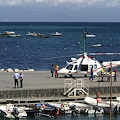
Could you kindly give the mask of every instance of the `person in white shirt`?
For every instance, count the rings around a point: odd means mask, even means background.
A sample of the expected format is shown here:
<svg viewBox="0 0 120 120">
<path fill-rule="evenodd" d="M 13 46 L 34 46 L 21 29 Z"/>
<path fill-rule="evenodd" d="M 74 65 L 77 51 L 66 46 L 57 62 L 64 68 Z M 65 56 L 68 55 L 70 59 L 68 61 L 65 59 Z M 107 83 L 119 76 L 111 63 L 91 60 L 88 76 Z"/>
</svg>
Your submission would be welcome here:
<svg viewBox="0 0 120 120">
<path fill-rule="evenodd" d="M 14 79 L 14 86 L 15 84 L 14 88 L 17 88 L 15 87 L 19 88 L 18 80 L 20 76 L 17 72 L 15 72 L 13 77 Z"/>
<path fill-rule="evenodd" d="M 23 76 L 24 76 L 22 72 L 20 74 L 20 88 L 24 87 L 23 86 Z"/>
</svg>

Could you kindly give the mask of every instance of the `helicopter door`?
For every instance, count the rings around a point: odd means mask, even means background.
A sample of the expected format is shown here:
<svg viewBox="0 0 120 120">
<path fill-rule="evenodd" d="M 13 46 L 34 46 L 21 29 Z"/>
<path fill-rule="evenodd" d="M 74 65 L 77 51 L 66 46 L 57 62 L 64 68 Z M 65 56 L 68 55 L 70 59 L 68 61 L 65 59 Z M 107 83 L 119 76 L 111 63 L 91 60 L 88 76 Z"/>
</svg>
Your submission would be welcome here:
<svg viewBox="0 0 120 120">
<path fill-rule="evenodd" d="M 81 65 L 81 71 L 88 71 L 88 65 Z"/>
</svg>

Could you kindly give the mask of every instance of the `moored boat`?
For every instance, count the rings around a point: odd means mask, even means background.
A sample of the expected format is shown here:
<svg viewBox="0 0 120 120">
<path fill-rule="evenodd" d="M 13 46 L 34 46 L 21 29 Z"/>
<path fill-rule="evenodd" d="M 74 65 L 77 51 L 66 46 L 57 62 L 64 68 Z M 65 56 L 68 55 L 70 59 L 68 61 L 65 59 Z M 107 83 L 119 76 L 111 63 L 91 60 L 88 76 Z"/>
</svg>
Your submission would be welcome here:
<svg viewBox="0 0 120 120">
<path fill-rule="evenodd" d="M 40 113 L 46 114 L 53 115 L 53 116 L 58 114 L 58 108 L 56 108 L 56 107 L 49 104 L 44 104 L 38 103 L 37 105 L 37 109 L 41 110 L 40 111 Z"/>
<path fill-rule="evenodd" d="M 27 118 L 27 113 L 22 109 L 18 107 L 16 107 L 12 104 L 8 104 L 4 105 L 0 105 L 0 116 L 2 116 L 10 119 L 13 118 L 11 119 L 16 118 Z"/>
<path fill-rule="evenodd" d="M 87 34 L 86 37 L 97 37 L 95 35 L 91 34 L 92 35 Z"/>
<path fill-rule="evenodd" d="M 91 44 L 91 47 L 101 47 L 101 44 Z"/>
<path fill-rule="evenodd" d="M 10 37 L 20 37 L 22 35 L 18 34 L 11 34 L 6 36 Z"/>
<path fill-rule="evenodd" d="M 34 33 L 29 32 L 25 35 L 30 36 L 40 36 L 41 37 L 45 35 L 43 34 L 41 34 L 37 32 L 32 32 Z"/>
<path fill-rule="evenodd" d="M 61 33 L 57 32 L 55 33 L 51 33 L 52 36 L 62 36 L 62 31 Z"/>
</svg>

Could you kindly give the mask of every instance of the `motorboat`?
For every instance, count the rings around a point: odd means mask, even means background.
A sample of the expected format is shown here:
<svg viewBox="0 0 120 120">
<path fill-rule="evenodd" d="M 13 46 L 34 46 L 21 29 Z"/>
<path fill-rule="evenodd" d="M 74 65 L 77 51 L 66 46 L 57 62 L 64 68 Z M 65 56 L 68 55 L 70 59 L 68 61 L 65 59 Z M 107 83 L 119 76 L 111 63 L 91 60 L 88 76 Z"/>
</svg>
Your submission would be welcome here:
<svg viewBox="0 0 120 120">
<path fill-rule="evenodd" d="M 32 32 L 34 33 L 29 32 L 25 35 L 32 36 L 40 36 L 41 37 L 45 35 L 43 34 L 41 34 L 37 32 Z"/>
<path fill-rule="evenodd" d="M 2 116 L 10 119 L 19 118 L 27 118 L 27 113 L 22 109 L 18 107 L 16 107 L 12 104 L 8 104 L 4 105 L 0 105 L 0 116 Z"/>
<path fill-rule="evenodd" d="M 91 98 L 92 97 L 87 97 L 84 99 L 85 103 L 86 103 L 93 106 L 93 107 L 98 106 L 96 107 L 103 108 L 104 109 L 104 113 L 107 113 L 107 115 L 110 111 L 110 102 L 106 101 L 105 102 L 97 103 L 97 99 Z M 112 111 L 115 115 L 117 113 L 119 108 L 118 109 L 119 102 L 113 102 L 112 100 Z"/>
<path fill-rule="evenodd" d="M 86 37 L 93 37 L 91 38 L 96 37 L 94 34 L 89 34 L 91 35 L 87 34 L 86 33 Z"/>
<path fill-rule="evenodd" d="M 101 44 L 91 44 L 91 47 L 101 47 Z"/>
<path fill-rule="evenodd" d="M 6 36 L 10 37 L 20 37 L 22 35 L 18 34 L 11 34 Z"/>
<path fill-rule="evenodd" d="M 96 106 L 92 106 L 87 104 L 81 103 L 70 102 L 69 104 L 68 102 L 69 106 L 75 106 L 78 113 L 83 114 L 103 114 L 104 112 L 104 110 L 103 109 Z"/>
<path fill-rule="evenodd" d="M 14 34 L 16 33 L 13 31 L 5 31 L 5 34 L 9 35 Z"/>
<path fill-rule="evenodd" d="M 53 115 L 53 116 L 58 114 L 57 111 L 58 113 L 58 108 L 56 108 L 56 107 L 49 104 L 44 104 L 38 103 L 37 105 L 37 109 L 39 109 L 40 113 L 46 114 Z"/>
<path fill-rule="evenodd" d="M 29 36 L 31 36 L 35 33 L 28 32 L 26 35 Z"/>
<path fill-rule="evenodd" d="M 51 33 L 52 36 L 62 36 L 62 31 L 61 33 L 57 32 L 55 33 Z"/>
<path fill-rule="evenodd" d="M 75 115 L 78 111 L 77 112 L 76 107 L 72 106 L 69 106 L 69 103 L 48 103 L 53 106 L 54 106 L 59 109 L 59 114 L 71 114 L 75 113 Z"/>
<path fill-rule="evenodd" d="M 16 33 L 13 31 L 5 31 L 5 33 L 0 33 L 0 36 L 6 36 L 11 35 Z"/>
<path fill-rule="evenodd" d="M 5 34 L 9 37 L 20 37 L 22 35 L 18 34 L 15 34 L 15 32 L 11 31 L 5 31 Z"/>
</svg>

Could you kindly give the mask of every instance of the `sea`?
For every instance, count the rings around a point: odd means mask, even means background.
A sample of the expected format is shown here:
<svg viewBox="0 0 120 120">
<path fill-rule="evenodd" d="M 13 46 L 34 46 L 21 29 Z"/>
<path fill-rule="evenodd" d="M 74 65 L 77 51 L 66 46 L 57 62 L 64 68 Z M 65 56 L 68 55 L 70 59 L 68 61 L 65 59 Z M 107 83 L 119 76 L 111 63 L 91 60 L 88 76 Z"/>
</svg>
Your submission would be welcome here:
<svg viewBox="0 0 120 120">
<path fill-rule="evenodd" d="M 56 65 L 56 64 L 61 68 L 65 67 L 67 61 L 71 62 L 71 58 L 79 58 L 78 54 L 84 53 L 83 52 L 83 47 L 85 52 L 89 54 L 92 53 L 120 53 L 120 23 L 115 22 L 0 22 L 0 33 L 5 33 L 5 31 L 14 31 L 16 35 L 17 34 L 18 34 L 22 35 L 20 37 L 16 37 L 0 36 L 0 69 L 4 69 L 5 70 L 9 68 L 14 69 L 24 70 L 33 69 L 36 71 L 49 71 L 52 65 Z M 91 116 L 85 115 L 71 115 L 67 114 L 69 115 L 61 115 L 57 116 L 52 120 L 109 120 L 109 115 L 96 115 Z M 92 57 L 94 57 L 99 61 L 115 61 L 120 60 L 120 55 L 112 54 L 114 55 L 96 55 Z M 29 32 L 36 32 L 50 37 L 46 38 L 32 36 L 29 36 L 25 35 Z M 84 38 L 84 30 L 85 28 L 88 33 L 89 34 L 93 34 L 97 37 L 93 38 Z M 56 32 L 62 32 L 62 36 L 52 36 L 51 33 L 55 33 Z M 120 120 L 120 115 L 119 114 L 113 116 L 114 120 Z M 90 46 L 93 44 L 95 45 L 97 44 L 101 44 L 101 47 L 94 47 Z M 33 117 L 28 117 L 27 120 L 35 120 L 35 119 L 34 115 Z M 40 118 L 43 120 L 48 120 L 51 118 Z M 117 69 L 120 73 L 120 67 L 117 67 Z M 85 41 L 85 46 L 83 43 L 84 39 Z M 3 118 L 0 118 L 0 120 L 3 120 Z"/>
<path fill-rule="evenodd" d="M 66 61 L 71 61 L 71 57 L 77 58 L 81 57 L 76 55 L 82 53 L 83 53 L 83 32 L 86 27 L 88 34 L 93 34 L 97 37 L 93 38 L 86 38 L 85 41 L 85 52 L 89 54 L 90 53 L 119 53 L 120 51 L 120 23 L 98 22 L 0 22 L 0 33 L 5 33 L 5 31 L 14 31 L 16 35 L 17 34 L 21 34 L 21 37 L 16 37 L 0 36 L 0 69 L 4 69 L 5 70 L 9 68 L 14 69 L 26 70 L 27 69 L 33 69 L 36 71 L 46 71 L 50 70 L 51 66 L 57 64 L 61 68 L 62 68 L 66 65 Z M 120 55 L 95 55 L 97 56 L 92 56 L 94 57 L 99 61 L 109 61 L 120 60 Z M 45 38 L 32 36 L 29 36 L 25 35 L 29 32 L 35 32 L 49 36 L 49 38 Z M 51 36 L 51 33 L 55 33 L 56 32 L 62 32 L 62 36 Z M 91 47 L 91 44 L 101 44 L 101 47 Z M 118 70 L 120 70 L 119 68 L 118 66 Z"/>
</svg>

